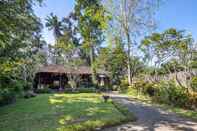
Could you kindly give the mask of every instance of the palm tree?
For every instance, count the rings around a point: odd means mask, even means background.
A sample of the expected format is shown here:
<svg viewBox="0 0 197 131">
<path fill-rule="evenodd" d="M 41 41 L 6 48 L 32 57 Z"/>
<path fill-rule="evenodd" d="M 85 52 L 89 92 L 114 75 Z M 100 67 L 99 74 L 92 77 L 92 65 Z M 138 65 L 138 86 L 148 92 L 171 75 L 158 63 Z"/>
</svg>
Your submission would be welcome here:
<svg viewBox="0 0 197 131">
<path fill-rule="evenodd" d="M 48 30 L 52 30 L 55 38 L 55 44 L 59 43 L 58 42 L 58 41 L 62 35 L 63 28 L 62 23 L 62 21 L 59 21 L 57 16 L 52 13 L 48 16 L 47 15 L 46 22 L 47 20 L 46 24 L 46 28 L 47 26 Z M 52 57 L 55 61 L 54 60 L 55 64 L 58 64 L 58 59 L 60 56 L 59 52 L 57 51 L 59 50 L 51 46 L 51 51 L 53 51 L 49 53 L 52 53 Z"/>
<path fill-rule="evenodd" d="M 52 13 L 48 16 L 47 15 L 46 22 L 47 20 L 46 25 L 46 26 L 48 29 L 49 30 L 53 30 L 54 38 L 55 36 L 55 38 L 57 42 L 58 38 L 62 36 L 61 31 L 63 30 L 62 23 L 63 22 L 59 21 L 57 16 Z"/>
</svg>

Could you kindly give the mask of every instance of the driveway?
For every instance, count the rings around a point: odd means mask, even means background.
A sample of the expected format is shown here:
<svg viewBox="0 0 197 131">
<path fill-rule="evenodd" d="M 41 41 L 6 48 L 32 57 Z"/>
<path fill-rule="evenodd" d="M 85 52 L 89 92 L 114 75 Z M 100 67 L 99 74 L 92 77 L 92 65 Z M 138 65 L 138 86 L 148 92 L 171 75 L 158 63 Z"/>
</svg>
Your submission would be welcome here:
<svg viewBox="0 0 197 131">
<path fill-rule="evenodd" d="M 115 101 L 121 103 L 126 106 L 127 106 L 130 111 L 134 113 L 134 114 L 137 118 L 137 121 L 114 127 L 110 128 L 104 129 L 104 131 L 197 131 L 197 122 L 195 121 L 189 120 L 191 119 L 181 117 L 176 115 L 175 113 L 171 113 L 163 110 L 157 107 L 150 105 L 146 104 L 135 99 L 129 99 L 126 97 L 119 95 L 110 94 L 111 98 Z"/>
</svg>

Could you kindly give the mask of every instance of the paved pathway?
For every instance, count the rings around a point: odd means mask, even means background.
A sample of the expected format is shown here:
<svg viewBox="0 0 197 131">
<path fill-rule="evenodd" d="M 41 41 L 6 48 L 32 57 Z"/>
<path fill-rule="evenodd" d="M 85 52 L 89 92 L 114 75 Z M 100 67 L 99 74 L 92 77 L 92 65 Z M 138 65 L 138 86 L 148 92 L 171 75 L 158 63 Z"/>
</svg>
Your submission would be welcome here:
<svg viewBox="0 0 197 131">
<path fill-rule="evenodd" d="M 120 95 L 111 95 L 112 99 L 123 104 L 123 105 L 127 106 L 130 111 L 134 113 L 134 114 L 137 118 L 137 121 L 119 126 L 106 129 L 103 130 L 106 131 L 197 131 L 197 122 L 193 121 L 189 119 L 180 117 L 173 113 L 170 113 L 159 108 L 149 105 L 143 103 L 134 99 L 132 100 L 129 99 Z"/>
</svg>

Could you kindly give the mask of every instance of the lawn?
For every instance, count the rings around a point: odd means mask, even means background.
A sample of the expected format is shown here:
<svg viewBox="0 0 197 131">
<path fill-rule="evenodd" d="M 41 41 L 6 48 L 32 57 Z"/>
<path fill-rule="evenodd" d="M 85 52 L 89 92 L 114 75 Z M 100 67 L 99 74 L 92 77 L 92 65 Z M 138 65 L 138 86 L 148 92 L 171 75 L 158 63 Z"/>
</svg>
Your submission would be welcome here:
<svg viewBox="0 0 197 131">
<path fill-rule="evenodd" d="M 94 129 L 100 127 L 111 125 L 118 124 L 124 121 L 128 120 L 128 116 L 122 114 L 125 113 L 120 112 L 110 101 L 106 103 L 102 100 L 101 96 L 97 94 L 87 94 L 50 94 L 40 95 L 36 97 L 29 99 L 23 99 L 18 101 L 14 104 L 9 105 L 4 107 L 0 107 L 0 130 L 3 131 L 55 131 L 53 130 L 62 131 L 78 131 L 82 130 L 86 131 Z"/>
</svg>

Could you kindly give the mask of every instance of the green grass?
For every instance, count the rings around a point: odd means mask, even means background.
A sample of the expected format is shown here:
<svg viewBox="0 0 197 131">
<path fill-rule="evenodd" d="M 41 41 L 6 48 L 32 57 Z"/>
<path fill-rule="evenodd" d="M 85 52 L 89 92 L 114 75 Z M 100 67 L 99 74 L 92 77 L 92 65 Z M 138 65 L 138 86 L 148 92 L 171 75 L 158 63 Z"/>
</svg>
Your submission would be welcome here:
<svg viewBox="0 0 197 131">
<path fill-rule="evenodd" d="M 133 98 L 145 103 L 154 105 L 155 106 L 159 107 L 170 112 L 173 112 L 181 116 L 191 118 L 195 120 L 197 120 L 197 111 L 184 109 L 182 108 L 171 106 L 166 104 L 162 104 L 156 103 L 155 102 L 151 100 L 151 98 L 146 95 L 142 94 L 143 93 L 138 93 L 136 89 L 134 89 L 130 88 L 127 93 L 123 94 L 125 95 L 133 99 Z"/>
<path fill-rule="evenodd" d="M 34 98 L 28 99 L 23 99 L 18 101 L 14 104 L 9 105 L 4 107 L 0 107 L 0 130 L 3 131 L 55 131 L 53 130 L 62 131 L 79 131 L 83 130 L 86 131 L 94 129 L 98 127 L 102 127 L 121 123 L 128 119 L 126 115 L 121 112 L 114 106 L 112 102 L 104 103 L 100 95 L 91 93 L 92 94 L 87 94 L 48 94 L 40 95 Z"/>
<path fill-rule="evenodd" d="M 139 90 L 138 92 L 137 89 L 131 88 L 127 89 L 129 90 L 123 92 L 122 95 L 123 95 L 134 98 L 135 99 L 140 99 L 138 100 L 143 101 L 147 103 L 150 103 L 151 101 L 150 97 L 147 95 L 142 94 Z"/>
<path fill-rule="evenodd" d="M 171 106 L 164 104 L 160 104 L 158 105 L 158 104 L 155 106 L 160 106 L 159 107 L 170 112 L 173 112 L 181 116 L 185 117 L 190 118 L 197 121 L 197 111 L 184 109 L 176 107 Z"/>
<path fill-rule="evenodd" d="M 121 103 L 114 101 L 112 102 L 117 109 L 123 114 L 125 115 L 125 121 L 124 119 L 125 122 L 132 121 L 136 121 L 137 119 L 133 114 L 133 113 L 129 111 L 129 110 L 125 105 L 124 107 Z"/>
</svg>

